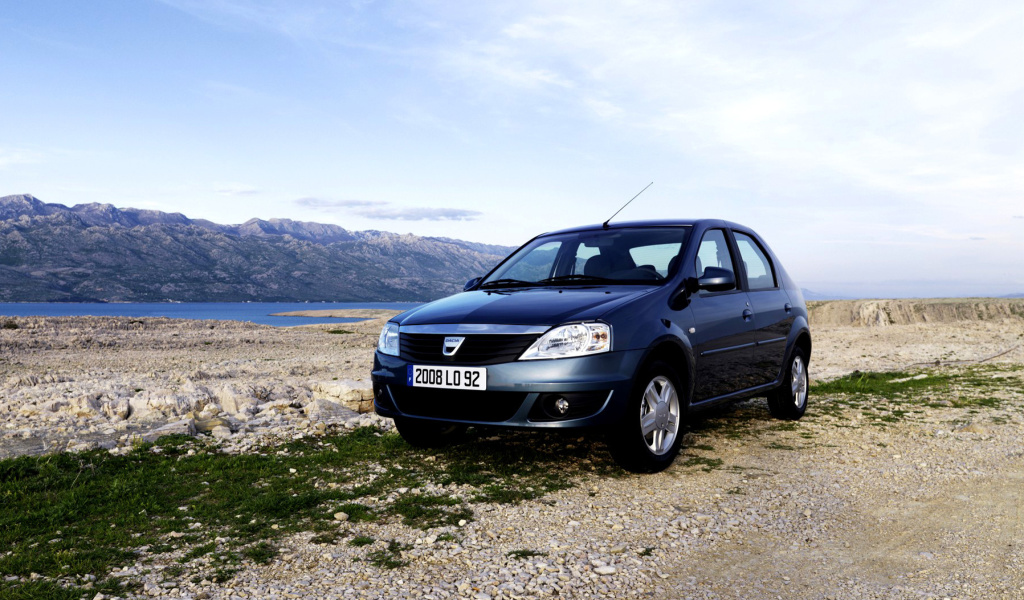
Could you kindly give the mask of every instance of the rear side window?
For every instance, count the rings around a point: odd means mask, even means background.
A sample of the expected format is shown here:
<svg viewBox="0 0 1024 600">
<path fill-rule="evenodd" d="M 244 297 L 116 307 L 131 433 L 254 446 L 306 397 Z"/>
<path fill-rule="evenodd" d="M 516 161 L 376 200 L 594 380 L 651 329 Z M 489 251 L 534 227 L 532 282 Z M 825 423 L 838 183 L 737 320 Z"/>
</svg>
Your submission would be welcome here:
<svg viewBox="0 0 1024 600">
<path fill-rule="evenodd" d="M 765 253 L 753 238 L 745 234 L 734 231 L 736 243 L 745 268 L 747 277 L 748 289 L 755 290 L 773 289 L 777 286 L 773 266 Z"/>
</svg>

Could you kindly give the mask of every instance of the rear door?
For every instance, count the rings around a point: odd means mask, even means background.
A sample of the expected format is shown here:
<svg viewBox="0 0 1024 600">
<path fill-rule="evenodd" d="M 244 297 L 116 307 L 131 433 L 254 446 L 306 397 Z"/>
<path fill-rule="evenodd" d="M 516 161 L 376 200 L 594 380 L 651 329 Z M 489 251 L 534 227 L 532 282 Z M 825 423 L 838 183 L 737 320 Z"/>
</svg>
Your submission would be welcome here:
<svg viewBox="0 0 1024 600">
<path fill-rule="evenodd" d="M 754 314 L 754 338 L 755 344 L 752 348 L 751 381 L 752 385 L 761 385 L 775 380 L 781 371 L 788 335 L 795 317 L 788 296 L 780 286 L 778 274 L 771 260 L 759 241 L 750 234 L 733 230 L 734 239 L 740 259 L 747 296 Z"/>
<path fill-rule="evenodd" d="M 729 394 L 751 386 L 752 349 L 755 342 L 753 312 L 750 308 L 746 293 L 741 289 L 736 288 L 722 292 L 699 291 L 692 296 L 690 306 L 695 322 L 694 330 L 690 335 L 696 362 L 694 401 L 698 402 Z M 695 262 L 695 271 L 698 279 L 706 267 L 718 267 L 732 270 L 740 282 L 736 269 L 737 262 L 724 229 L 709 229 L 702 237 Z"/>
</svg>

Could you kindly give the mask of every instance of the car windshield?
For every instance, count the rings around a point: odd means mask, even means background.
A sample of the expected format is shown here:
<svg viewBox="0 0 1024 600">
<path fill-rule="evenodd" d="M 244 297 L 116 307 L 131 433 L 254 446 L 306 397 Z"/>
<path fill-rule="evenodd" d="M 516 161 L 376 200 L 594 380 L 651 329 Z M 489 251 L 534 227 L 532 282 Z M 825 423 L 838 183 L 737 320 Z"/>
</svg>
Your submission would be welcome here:
<svg viewBox="0 0 1024 600">
<path fill-rule="evenodd" d="M 639 284 L 658 285 L 671 276 L 676 266 L 690 228 L 685 226 L 668 227 L 620 228 L 585 231 L 539 237 L 520 249 L 485 279 L 479 287 L 486 288 L 549 285 Z"/>
</svg>

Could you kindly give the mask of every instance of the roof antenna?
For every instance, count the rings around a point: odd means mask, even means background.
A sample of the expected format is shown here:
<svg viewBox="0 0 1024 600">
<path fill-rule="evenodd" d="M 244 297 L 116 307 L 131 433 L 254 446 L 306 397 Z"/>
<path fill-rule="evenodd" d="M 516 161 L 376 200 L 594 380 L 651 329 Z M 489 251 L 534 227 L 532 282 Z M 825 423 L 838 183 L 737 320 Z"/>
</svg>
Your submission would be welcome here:
<svg viewBox="0 0 1024 600">
<path fill-rule="evenodd" d="M 620 212 L 648 188 L 653 184 L 653 180 L 639 192 L 617 211 L 607 220 L 603 224 L 603 228 L 607 229 L 611 220 Z"/>
</svg>

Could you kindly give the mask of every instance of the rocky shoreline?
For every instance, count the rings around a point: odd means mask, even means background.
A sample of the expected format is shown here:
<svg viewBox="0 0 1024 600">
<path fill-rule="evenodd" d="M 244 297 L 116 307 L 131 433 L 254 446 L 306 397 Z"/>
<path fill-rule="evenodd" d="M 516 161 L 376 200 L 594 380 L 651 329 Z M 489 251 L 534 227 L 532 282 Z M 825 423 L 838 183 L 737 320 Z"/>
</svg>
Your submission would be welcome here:
<svg viewBox="0 0 1024 600">
<path fill-rule="evenodd" d="M 388 424 L 371 414 L 373 400 L 368 377 L 373 355 L 366 350 L 375 344 L 380 322 L 343 323 L 344 330 L 316 327 L 277 328 L 237 322 L 89 317 L 21 317 L 2 319 L 10 325 L 0 332 L 0 457 L 97 448 L 127 449 L 140 440 L 151 441 L 166 433 L 209 433 L 221 440 L 263 432 L 312 431 L 334 424 Z"/>
</svg>

